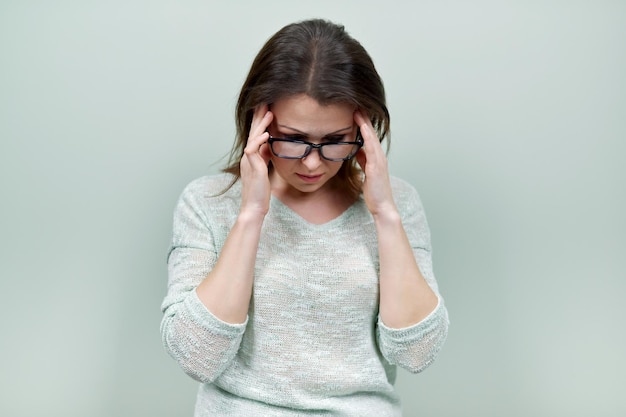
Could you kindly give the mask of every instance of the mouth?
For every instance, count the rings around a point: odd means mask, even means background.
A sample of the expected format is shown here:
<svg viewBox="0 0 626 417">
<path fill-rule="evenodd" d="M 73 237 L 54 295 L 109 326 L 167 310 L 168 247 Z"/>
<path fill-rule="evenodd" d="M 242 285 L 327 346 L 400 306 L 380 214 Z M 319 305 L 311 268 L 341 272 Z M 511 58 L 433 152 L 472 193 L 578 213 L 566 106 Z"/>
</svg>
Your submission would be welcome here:
<svg viewBox="0 0 626 417">
<path fill-rule="evenodd" d="M 321 179 L 323 175 L 322 174 L 318 175 L 313 175 L 295 174 L 304 182 L 309 183 L 313 183 L 317 182 Z"/>
</svg>

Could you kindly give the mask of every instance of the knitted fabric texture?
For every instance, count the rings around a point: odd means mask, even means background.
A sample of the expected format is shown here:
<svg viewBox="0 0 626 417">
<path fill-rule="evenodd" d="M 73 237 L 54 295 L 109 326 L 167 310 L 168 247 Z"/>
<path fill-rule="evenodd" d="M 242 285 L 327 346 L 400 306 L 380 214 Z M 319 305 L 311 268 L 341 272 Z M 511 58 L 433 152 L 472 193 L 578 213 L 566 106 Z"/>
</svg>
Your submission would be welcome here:
<svg viewBox="0 0 626 417">
<path fill-rule="evenodd" d="M 238 213 L 241 201 L 241 182 L 221 194 L 233 177 L 222 174 L 196 179 L 185 188 L 175 209 L 172 245 L 168 257 L 168 291 L 162 305 L 161 333 L 165 348 L 188 375 L 201 382 L 195 408 L 195 417 L 248 416 L 290 417 L 299 416 L 334 416 L 377 417 L 401 415 L 400 401 L 393 388 L 397 365 L 413 372 L 420 372 L 433 362 L 447 335 L 448 315 L 433 275 L 429 229 L 418 194 L 408 183 L 392 177 L 392 189 L 406 231 L 422 274 L 439 297 L 438 305 L 428 317 L 410 327 L 399 329 L 387 327 L 378 316 L 379 295 L 377 237 L 373 219 L 362 198 L 335 219 L 320 225 L 309 223 L 276 198 L 271 198 L 270 209 L 264 220 L 256 259 L 253 294 L 246 323 L 229 324 L 215 317 L 200 301 L 195 290 L 214 265 Z"/>
</svg>

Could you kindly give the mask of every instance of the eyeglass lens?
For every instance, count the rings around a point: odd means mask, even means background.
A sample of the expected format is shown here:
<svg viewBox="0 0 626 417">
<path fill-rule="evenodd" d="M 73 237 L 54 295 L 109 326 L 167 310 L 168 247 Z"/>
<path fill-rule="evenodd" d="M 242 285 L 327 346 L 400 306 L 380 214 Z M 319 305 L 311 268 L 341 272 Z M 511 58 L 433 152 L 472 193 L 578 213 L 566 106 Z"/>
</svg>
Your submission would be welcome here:
<svg viewBox="0 0 626 417">
<path fill-rule="evenodd" d="M 272 144 L 272 150 L 278 157 L 297 158 L 303 158 L 308 152 L 310 144 L 289 141 L 275 140 Z M 319 147 L 322 157 L 329 159 L 340 160 L 350 158 L 358 149 L 358 145 L 341 143 L 326 143 Z"/>
</svg>

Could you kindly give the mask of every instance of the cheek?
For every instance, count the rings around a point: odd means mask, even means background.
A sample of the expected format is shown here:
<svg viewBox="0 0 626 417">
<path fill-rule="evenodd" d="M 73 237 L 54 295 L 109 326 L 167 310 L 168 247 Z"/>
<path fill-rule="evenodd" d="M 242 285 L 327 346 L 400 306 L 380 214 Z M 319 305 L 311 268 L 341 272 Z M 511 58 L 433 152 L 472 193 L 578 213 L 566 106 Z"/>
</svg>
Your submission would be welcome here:
<svg viewBox="0 0 626 417">
<path fill-rule="evenodd" d="M 299 161 L 297 160 L 293 160 L 276 157 L 277 156 L 272 155 L 270 160 L 275 170 L 279 172 L 284 172 L 292 170 L 292 167 Z"/>
<path fill-rule="evenodd" d="M 329 170 L 335 175 L 340 171 L 344 163 L 345 162 L 332 162 L 328 161 L 329 166 Z"/>
</svg>

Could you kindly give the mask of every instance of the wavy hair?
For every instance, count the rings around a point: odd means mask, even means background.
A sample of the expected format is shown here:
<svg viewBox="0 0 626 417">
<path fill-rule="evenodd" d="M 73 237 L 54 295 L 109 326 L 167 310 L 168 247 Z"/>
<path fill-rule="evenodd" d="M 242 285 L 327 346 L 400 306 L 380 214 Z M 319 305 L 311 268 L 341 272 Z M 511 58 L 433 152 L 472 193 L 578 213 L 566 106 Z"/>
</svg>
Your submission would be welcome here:
<svg viewBox="0 0 626 417">
<path fill-rule="evenodd" d="M 233 183 L 240 178 L 240 162 L 249 136 L 254 110 L 258 105 L 271 104 L 281 99 L 296 95 L 306 94 L 322 105 L 342 103 L 352 104 L 367 113 L 381 142 L 389 135 L 390 118 L 386 103 L 384 86 L 371 58 L 362 45 L 348 34 L 343 26 L 321 19 L 313 19 L 287 25 L 272 36 L 257 54 L 240 92 L 236 108 L 236 138 L 226 167 L 222 170 L 235 176 Z M 345 184 L 346 190 L 356 197 L 361 191 L 361 183 L 356 160 L 345 161 L 336 177 Z"/>
</svg>

